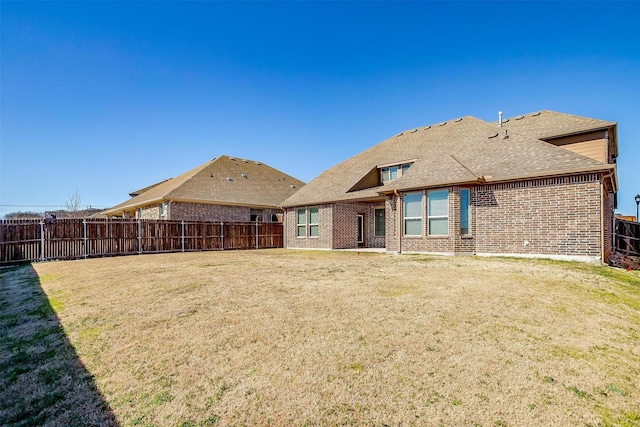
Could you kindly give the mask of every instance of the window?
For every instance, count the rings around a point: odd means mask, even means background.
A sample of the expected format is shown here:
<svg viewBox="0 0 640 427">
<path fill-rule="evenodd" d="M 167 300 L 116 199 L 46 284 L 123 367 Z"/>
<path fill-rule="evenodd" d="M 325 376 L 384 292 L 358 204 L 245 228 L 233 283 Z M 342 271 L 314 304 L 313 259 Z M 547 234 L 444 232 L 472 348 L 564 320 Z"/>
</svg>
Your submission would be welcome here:
<svg viewBox="0 0 640 427">
<path fill-rule="evenodd" d="M 406 163 L 404 164 L 384 167 L 380 168 L 380 178 L 382 183 L 395 180 L 402 176 L 410 167 L 412 163 Z"/>
<path fill-rule="evenodd" d="M 297 209 L 297 237 L 306 237 L 306 209 L 304 208 L 301 208 Z"/>
<path fill-rule="evenodd" d="M 319 235 L 319 231 L 318 220 L 319 216 L 318 209 L 317 207 L 312 207 L 310 208 L 309 209 L 309 236 L 312 237 L 318 237 Z"/>
<path fill-rule="evenodd" d="M 448 190 L 428 191 L 428 234 L 434 236 L 444 236 L 448 235 Z"/>
<path fill-rule="evenodd" d="M 162 202 L 160 206 L 160 215 L 161 217 L 165 217 L 166 215 L 166 203 L 164 202 Z"/>
<path fill-rule="evenodd" d="M 384 208 L 378 208 L 374 210 L 374 235 L 377 237 L 381 237 L 385 236 L 385 228 L 386 224 L 385 223 L 386 217 Z"/>
<path fill-rule="evenodd" d="M 382 168 L 381 173 L 382 182 L 385 182 L 395 180 L 398 178 L 398 167 L 396 166 L 389 166 L 391 167 L 386 167 Z"/>
<path fill-rule="evenodd" d="M 469 214 L 470 210 L 469 205 L 470 205 L 469 194 L 469 189 L 460 189 L 460 231 L 461 235 L 466 235 L 470 234 L 470 227 Z"/>
<path fill-rule="evenodd" d="M 410 236 L 415 235 L 419 236 L 422 235 L 422 192 L 416 192 L 414 193 L 408 193 L 404 195 L 404 234 Z"/>
</svg>

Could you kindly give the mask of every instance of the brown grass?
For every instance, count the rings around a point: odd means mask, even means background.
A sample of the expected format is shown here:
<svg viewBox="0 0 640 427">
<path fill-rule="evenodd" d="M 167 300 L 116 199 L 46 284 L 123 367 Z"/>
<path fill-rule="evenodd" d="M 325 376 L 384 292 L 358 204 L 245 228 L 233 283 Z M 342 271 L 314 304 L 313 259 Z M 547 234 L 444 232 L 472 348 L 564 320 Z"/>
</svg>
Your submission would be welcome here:
<svg viewBox="0 0 640 427">
<path fill-rule="evenodd" d="M 398 256 L 362 253 L 267 250 L 255 251 L 154 255 L 35 264 L 33 268 L 74 352 L 92 377 L 98 394 L 121 425 L 308 425 L 480 425 L 484 426 L 575 425 L 640 425 L 640 274 L 573 263 L 463 257 Z M 2 283 L 14 281 L 22 269 L 2 273 Z M 1 399 L 15 399 L 0 392 Z"/>
</svg>

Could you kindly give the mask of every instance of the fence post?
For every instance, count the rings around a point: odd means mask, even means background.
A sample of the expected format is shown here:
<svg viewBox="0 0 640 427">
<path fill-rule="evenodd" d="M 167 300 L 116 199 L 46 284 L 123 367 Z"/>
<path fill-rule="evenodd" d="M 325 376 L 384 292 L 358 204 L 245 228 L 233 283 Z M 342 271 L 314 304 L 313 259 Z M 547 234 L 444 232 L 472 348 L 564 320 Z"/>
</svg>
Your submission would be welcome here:
<svg viewBox="0 0 640 427">
<path fill-rule="evenodd" d="M 83 218 L 83 258 L 87 259 L 87 235 L 86 220 L 87 219 Z"/>
<path fill-rule="evenodd" d="M 139 218 L 137 221 L 137 229 L 138 249 L 138 254 L 141 254 L 142 252 L 142 244 L 141 239 L 142 241 L 141 230 L 142 230 L 141 225 L 141 221 Z"/>
<path fill-rule="evenodd" d="M 181 222 L 181 249 L 183 253 L 185 250 L 185 224 L 183 219 Z"/>
<path fill-rule="evenodd" d="M 39 224 L 40 224 L 40 233 L 41 237 L 40 240 L 41 246 L 40 257 L 40 261 L 44 261 L 44 244 L 45 246 L 44 237 L 44 221 L 41 220 Z"/>
<path fill-rule="evenodd" d="M 221 250 L 224 250 L 224 223 L 222 222 L 220 222 L 221 228 L 221 232 L 220 234 L 221 238 Z"/>
<path fill-rule="evenodd" d="M 255 227 L 255 233 L 256 245 L 256 249 L 259 249 L 259 245 L 258 240 L 259 232 L 258 223 L 256 220 Z"/>
</svg>

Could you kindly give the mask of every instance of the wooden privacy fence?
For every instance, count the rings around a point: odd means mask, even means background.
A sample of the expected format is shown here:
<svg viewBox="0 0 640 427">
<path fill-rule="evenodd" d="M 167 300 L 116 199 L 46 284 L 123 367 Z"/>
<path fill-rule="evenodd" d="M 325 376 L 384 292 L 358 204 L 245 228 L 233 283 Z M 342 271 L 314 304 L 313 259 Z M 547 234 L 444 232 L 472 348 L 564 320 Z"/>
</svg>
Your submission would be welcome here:
<svg viewBox="0 0 640 427">
<path fill-rule="evenodd" d="M 283 224 L 262 222 L 239 223 L 182 221 L 153 220 L 90 219 L 58 219 L 54 220 L 0 220 L 0 264 L 9 264 L 21 262 L 113 256 L 149 253 L 226 250 L 278 248 L 283 246 Z"/>
<path fill-rule="evenodd" d="M 614 237 L 614 246 L 616 252 L 631 256 L 640 257 L 640 223 L 631 221 L 622 220 L 615 218 Z"/>
</svg>

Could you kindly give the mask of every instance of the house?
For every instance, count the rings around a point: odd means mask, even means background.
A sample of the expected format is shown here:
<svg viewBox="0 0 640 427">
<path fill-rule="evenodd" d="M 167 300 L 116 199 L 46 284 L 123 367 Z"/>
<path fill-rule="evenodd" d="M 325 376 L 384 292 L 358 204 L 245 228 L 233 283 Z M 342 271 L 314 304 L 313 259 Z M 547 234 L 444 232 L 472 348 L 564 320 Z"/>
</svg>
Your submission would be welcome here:
<svg viewBox="0 0 640 427">
<path fill-rule="evenodd" d="M 262 221 L 269 222 L 282 220 L 282 202 L 304 186 L 303 182 L 284 173 L 257 161 L 231 157 L 223 155 L 213 159 L 181 175 L 130 193 L 131 199 L 104 211 L 108 217 L 151 219 L 184 220 L 236 222 L 252 221 Z"/>
<path fill-rule="evenodd" d="M 611 252 L 613 216 L 617 186 L 615 160 L 617 154 L 616 123 L 549 111 L 541 111 L 491 123 L 469 116 L 405 131 L 370 148 L 325 171 L 285 201 L 285 247 L 322 249 L 383 248 L 390 252 L 527 256 L 592 261 L 604 261 Z"/>
</svg>

